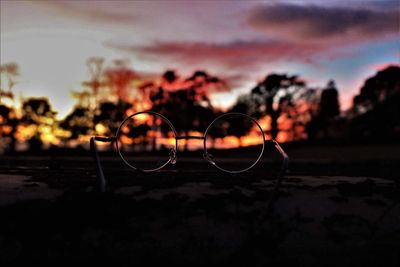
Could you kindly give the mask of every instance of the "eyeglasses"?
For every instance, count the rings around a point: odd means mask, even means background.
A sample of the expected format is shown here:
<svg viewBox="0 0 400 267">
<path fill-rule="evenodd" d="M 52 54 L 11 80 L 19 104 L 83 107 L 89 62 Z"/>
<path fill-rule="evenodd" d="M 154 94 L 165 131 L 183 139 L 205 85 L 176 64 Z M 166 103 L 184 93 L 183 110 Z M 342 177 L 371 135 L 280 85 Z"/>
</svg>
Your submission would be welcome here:
<svg viewBox="0 0 400 267">
<path fill-rule="evenodd" d="M 202 121 L 198 119 L 189 122 L 185 113 L 176 118 L 176 127 L 164 116 L 154 111 L 142 111 L 129 116 L 120 124 L 114 137 L 92 136 L 90 140 L 90 146 L 95 161 L 100 192 L 106 190 L 106 182 L 99 158 L 95 141 L 114 143 L 118 154 L 124 163 L 135 171 L 148 172 L 158 171 L 170 163 L 175 164 L 177 160 L 178 143 L 183 140 L 187 148 L 189 140 L 197 139 L 202 141 L 203 151 L 203 158 L 221 171 L 232 174 L 241 173 L 249 170 L 255 166 L 260 160 L 267 144 L 272 144 L 283 158 L 281 171 L 278 177 L 278 186 L 287 168 L 289 158 L 276 140 L 266 140 L 263 129 L 255 119 L 243 113 L 226 113 L 215 118 L 206 128 L 203 135 L 178 135 L 178 133 L 190 133 L 185 125 L 191 124 L 200 132 Z"/>
</svg>

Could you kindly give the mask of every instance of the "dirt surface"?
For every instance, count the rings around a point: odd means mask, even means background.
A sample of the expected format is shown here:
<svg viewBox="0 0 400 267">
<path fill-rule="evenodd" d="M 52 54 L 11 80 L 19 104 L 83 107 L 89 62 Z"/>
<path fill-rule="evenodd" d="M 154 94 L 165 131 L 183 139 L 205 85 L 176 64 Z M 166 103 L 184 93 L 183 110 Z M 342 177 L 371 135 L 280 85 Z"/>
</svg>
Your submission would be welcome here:
<svg viewBox="0 0 400 267">
<path fill-rule="evenodd" d="M 400 266 L 400 191 L 395 166 L 397 161 L 374 161 L 375 165 L 369 167 L 368 161 L 347 163 L 343 162 L 292 162 L 290 170 L 283 182 L 271 213 L 266 213 L 279 163 L 266 161 L 254 171 L 240 175 L 226 175 L 201 162 L 186 160 L 161 172 L 152 174 L 136 174 L 127 169 L 117 160 L 103 157 L 103 165 L 108 183 L 108 192 L 101 194 L 96 192 L 95 172 L 90 158 L 8 157 L 0 162 L 0 261 L 8 265 L 53 263 L 58 266 L 74 263 L 97 263 L 126 266 L 158 264 L 194 266 L 226 265 L 241 266 L 273 266 L 277 265 L 320 266 Z M 374 167 L 383 165 L 389 166 L 384 170 Z"/>
</svg>

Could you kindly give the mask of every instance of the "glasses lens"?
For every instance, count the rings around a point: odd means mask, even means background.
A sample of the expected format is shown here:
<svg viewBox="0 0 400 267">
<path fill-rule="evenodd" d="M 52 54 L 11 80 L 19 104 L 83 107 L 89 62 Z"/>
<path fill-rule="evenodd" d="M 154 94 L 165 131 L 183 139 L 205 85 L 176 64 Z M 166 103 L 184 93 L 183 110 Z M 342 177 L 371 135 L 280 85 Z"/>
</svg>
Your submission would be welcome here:
<svg viewBox="0 0 400 267">
<path fill-rule="evenodd" d="M 159 115 L 151 113 L 141 113 L 131 117 L 124 122 L 119 129 L 118 134 L 118 151 L 125 162 L 131 167 L 147 171 L 152 171 L 161 168 L 167 164 L 170 160 L 171 151 L 176 149 L 176 143 L 175 134 L 171 126 L 164 118 Z"/>
<path fill-rule="evenodd" d="M 231 172 L 241 172 L 247 170 L 255 165 L 261 157 L 264 149 L 264 138 L 262 130 L 256 121 L 244 114 L 228 114 L 230 113 L 221 116 L 212 123 L 207 130 L 206 134 L 205 151 L 207 159 L 214 163 L 216 167 L 224 171 Z"/>
</svg>

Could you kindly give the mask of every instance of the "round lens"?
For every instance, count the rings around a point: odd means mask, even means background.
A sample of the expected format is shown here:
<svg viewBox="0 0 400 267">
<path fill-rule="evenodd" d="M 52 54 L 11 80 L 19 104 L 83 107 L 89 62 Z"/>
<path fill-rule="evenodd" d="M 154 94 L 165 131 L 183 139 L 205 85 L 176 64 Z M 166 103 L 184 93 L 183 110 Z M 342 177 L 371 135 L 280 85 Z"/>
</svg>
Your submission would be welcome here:
<svg viewBox="0 0 400 267">
<path fill-rule="evenodd" d="M 206 131 L 205 135 L 206 137 L 205 144 L 205 157 L 208 160 L 218 168 L 226 172 L 237 173 L 245 171 L 253 167 L 258 162 L 262 155 L 264 149 L 265 141 L 264 135 L 262 129 L 256 121 L 247 115 L 239 113 L 228 113 L 219 117 L 213 121 Z"/>
<path fill-rule="evenodd" d="M 145 171 L 154 171 L 166 166 L 174 156 L 176 149 L 176 135 L 172 125 L 166 118 L 159 114 L 151 112 L 140 112 L 129 117 L 122 123 L 117 132 L 117 148 L 120 155 L 126 164 L 133 168 Z"/>
</svg>

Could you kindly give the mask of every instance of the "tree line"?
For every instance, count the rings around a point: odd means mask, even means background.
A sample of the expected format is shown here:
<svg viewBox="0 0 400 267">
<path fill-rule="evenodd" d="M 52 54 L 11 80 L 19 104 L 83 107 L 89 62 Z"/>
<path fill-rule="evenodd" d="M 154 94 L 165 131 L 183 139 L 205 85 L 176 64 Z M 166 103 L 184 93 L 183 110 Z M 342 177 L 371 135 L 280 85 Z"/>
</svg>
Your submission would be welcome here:
<svg viewBox="0 0 400 267">
<path fill-rule="evenodd" d="M 317 142 L 327 140 L 397 140 L 400 135 L 400 66 L 389 66 L 366 79 L 358 94 L 354 97 L 352 108 L 342 113 L 340 109 L 339 92 L 334 81 L 330 81 L 322 88 L 310 88 L 302 77 L 283 73 L 270 73 L 246 93 L 239 96 L 234 104 L 226 110 L 213 106 L 210 97 L 213 93 L 229 91 L 229 83 L 224 80 L 205 71 L 199 70 L 186 77 L 182 77 L 173 70 L 168 70 L 156 78 L 146 79 L 128 66 L 127 61 L 117 60 L 107 67 L 103 58 L 91 58 L 87 60 L 88 80 L 81 83 L 85 90 L 80 92 L 71 92 L 77 101 L 71 112 L 64 119 L 58 120 L 49 100 L 45 97 L 25 98 L 18 110 L 13 104 L 15 100 L 14 91 L 19 73 L 18 65 L 14 63 L 1 65 L 2 85 L 0 92 L 0 145 L 4 151 L 14 152 L 18 145 L 33 150 L 39 150 L 49 146 L 71 147 L 86 143 L 88 135 L 114 135 L 118 127 L 126 116 L 136 111 L 151 110 L 161 113 L 171 120 L 179 134 L 187 135 L 190 130 L 202 133 L 213 119 L 224 112 L 240 112 L 250 115 L 261 122 L 268 137 L 284 141 L 300 141 Z M 230 133 L 239 138 L 249 130 L 244 126 L 237 126 L 238 131 Z"/>
</svg>

